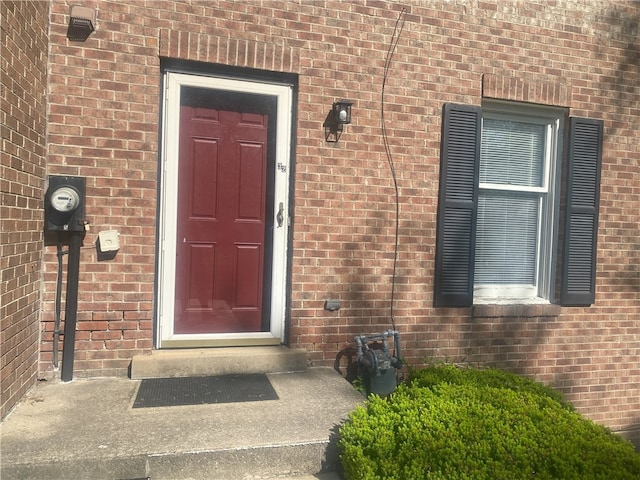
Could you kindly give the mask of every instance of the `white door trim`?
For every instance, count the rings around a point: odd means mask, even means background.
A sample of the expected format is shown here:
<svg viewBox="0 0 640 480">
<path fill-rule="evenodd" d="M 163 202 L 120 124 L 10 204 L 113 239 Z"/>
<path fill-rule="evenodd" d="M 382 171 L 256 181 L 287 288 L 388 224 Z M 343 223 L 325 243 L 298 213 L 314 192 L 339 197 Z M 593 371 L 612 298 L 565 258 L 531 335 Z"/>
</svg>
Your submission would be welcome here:
<svg viewBox="0 0 640 480">
<path fill-rule="evenodd" d="M 162 136 L 159 243 L 157 325 L 156 346 L 160 348 L 167 347 L 196 347 L 222 345 L 278 344 L 284 342 L 286 303 L 287 242 L 289 225 L 289 198 L 291 134 L 293 93 L 290 85 L 276 84 L 209 76 L 167 72 L 165 76 L 164 113 Z M 270 279 L 263 279 L 271 282 L 271 299 L 270 332 L 220 334 L 174 334 L 173 321 L 175 296 L 176 246 L 178 175 L 178 163 L 180 95 L 182 87 L 197 87 L 270 96 L 276 98 L 277 103 L 275 176 L 273 214 L 274 219 L 282 201 L 286 218 L 281 227 L 273 226 L 273 247 L 272 274 Z"/>
</svg>

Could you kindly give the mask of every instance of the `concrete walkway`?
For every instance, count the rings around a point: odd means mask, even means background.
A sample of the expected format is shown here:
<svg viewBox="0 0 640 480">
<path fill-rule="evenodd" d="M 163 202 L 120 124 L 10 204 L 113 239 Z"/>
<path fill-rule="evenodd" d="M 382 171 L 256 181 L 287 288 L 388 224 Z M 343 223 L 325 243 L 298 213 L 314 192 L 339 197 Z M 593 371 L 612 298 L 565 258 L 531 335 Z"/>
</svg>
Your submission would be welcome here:
<svg viewBox="0 0 640 480">
<path fill-rule="evenodd" d="M 339 463 L 335 441 L 338 427 L 363 398 L 352 386 L 330 368 L 313 368 L 304 372 L 267 374 L 280 399 L 255 402 L 171 407 L 131 408 L 141 381 L 118 378 L 75 380 L 69 383 L 42 382 L 32 389 L 18 406 L 1 424 L 1 480 L 22 479 L 122 479 L 190 479 L 251 480 L 278 478 L 338 480 Z"/>
</svg>

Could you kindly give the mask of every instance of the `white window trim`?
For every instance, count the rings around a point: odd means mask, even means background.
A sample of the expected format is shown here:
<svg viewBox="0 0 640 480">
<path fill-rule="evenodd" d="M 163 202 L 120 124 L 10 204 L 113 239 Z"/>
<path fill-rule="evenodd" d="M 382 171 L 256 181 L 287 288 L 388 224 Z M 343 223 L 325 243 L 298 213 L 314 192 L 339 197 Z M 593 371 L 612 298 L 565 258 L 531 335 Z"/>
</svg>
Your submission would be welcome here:
<svg viewBox="0 0 640 480">
<path fill-rule="evenodd" d="M 555 256 L 554 252 L 557 204 L 559 202 L 558 167 L 561 160 L 561 140 L 564 127 L 564 109 L 509 102 L 490 101 L 483 104 L 483 118 L 488 117 L 543 124 L 547 126 L 545 148 L 545 161 L 542 186 L 538 187 L 511 186 L 502 184 L 480 183 L 478 188 L 488 190 L 536 193 L 540 194 L 538 236 L 536 258 L 535 285 L 474 284 L 474 304 L 526 304 L 549 303 L 552 295 Z"/>
</svg>

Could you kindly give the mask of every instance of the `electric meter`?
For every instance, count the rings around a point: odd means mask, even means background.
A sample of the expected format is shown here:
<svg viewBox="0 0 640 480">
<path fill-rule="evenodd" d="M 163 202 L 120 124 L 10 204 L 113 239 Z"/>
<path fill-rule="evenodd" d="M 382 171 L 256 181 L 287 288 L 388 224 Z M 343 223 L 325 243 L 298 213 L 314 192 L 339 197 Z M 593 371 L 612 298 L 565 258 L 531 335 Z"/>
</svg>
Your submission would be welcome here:
<svg viewBox="0 0 640 480">
<path fill-rule="evenodd" d="M 80 199 L 78 192 L 71 187 L 64 186 L 58 188 L 52 192 L 50 201 L 53 208 L 59 212 L 64 213 L 71 212 L 79 207 Z"/>
<path fill-rule="evenodd" d="M 44 209 L 45 207 L 45 231 L 52 231 L 85 232 L 85 202 L 86 180 L 82 177 L 60 176 L 49 176 L 49 186 L 45 196 Z"/>
</svg>

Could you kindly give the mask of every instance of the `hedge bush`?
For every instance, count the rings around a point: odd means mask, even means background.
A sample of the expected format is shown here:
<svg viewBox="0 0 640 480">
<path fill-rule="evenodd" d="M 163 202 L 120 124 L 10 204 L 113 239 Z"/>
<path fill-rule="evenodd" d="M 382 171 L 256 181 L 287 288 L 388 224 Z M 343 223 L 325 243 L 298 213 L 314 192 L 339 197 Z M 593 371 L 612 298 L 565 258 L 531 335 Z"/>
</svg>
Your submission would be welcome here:
<svg viewBox="0 0 640 480">
<path fill-rule="evenodd" d="M 457 480 L 512 480 L 523 479 L 596 480 L 640 480 L 640 457 L 631 444 L 608 430 L 582 417 L 552 389 L 519 376 L 493 369 L 480 370 L 441 365 L 414 372 L 407 384 L 400 385 L 393 394 L 385 398 L 371 396 L 365 405 L 358 407 L 341 427 L 339 445 L 346 480 Z"/>
</svg>

